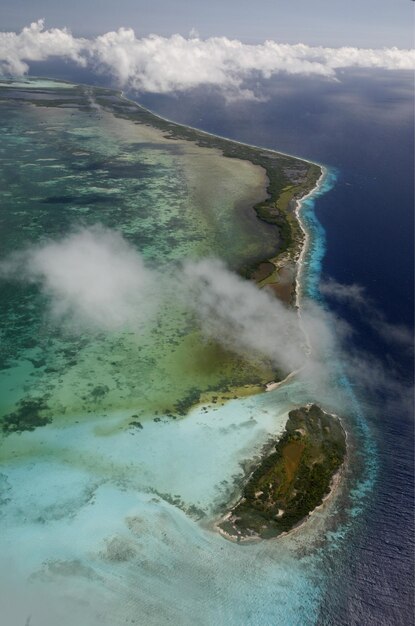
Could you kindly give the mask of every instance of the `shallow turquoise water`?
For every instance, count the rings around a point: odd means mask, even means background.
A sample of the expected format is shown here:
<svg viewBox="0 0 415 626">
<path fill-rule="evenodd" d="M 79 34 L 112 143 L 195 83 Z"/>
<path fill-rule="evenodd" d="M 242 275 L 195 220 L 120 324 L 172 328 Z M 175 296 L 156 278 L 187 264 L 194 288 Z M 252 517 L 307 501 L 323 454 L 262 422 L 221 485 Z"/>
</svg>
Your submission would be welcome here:
<svg viewBox="0 0 415 626">
<path fill-rule="evenodd" d="M 2 554 L 9 571 L 18 580 L 19 604 L 11 609 L 15 615 L 32 612 L 34 623 L 43 624 L 42 608 L 30 599 L 31 589 L 45 602 L 61 599 L 48 618 L 73 625 L 73 611 L 80 611 L 80 623 L 120 624 L 132 619 L 142 623 L 256 624 L 270 623 L 314 624 L 319 595 L 319 575 L 315 560 L 303 552 L 312 535 L 273 542 L 240 546 L 227 541 L 213 531 L 211 524 L 219 505 L 229 500 L 237 479 L 243 475 L 240 463 L 260 450 L 269 433 L 278 434 L 284 427 L 287 410 L 296 402 L 309 399 L 298 386 L 293 385 L 283 391 L 230 402 L 216 411 L 195 410 L 182 422 L 148 423 L 139 433 L 124 432 L 108 437 L 101 435 L 102 421 L 98 418 L 87 423 L 64 427 L 52 426 L 20 435 L 9 449 L 10 457 L 3 472 L 4 492 L 9 499 L 3 506 Z M 108 606 L 103 617 L 100 596 L 104 592 Z M 324 516 L 316 516 L 313 524 L 324 527 Z M 21 587 L 26 578 L 30 580 L 28 587 Z M 110 418 L 116 422 L 122 416 L 114 415 Z"/>
<path fill-rule="evenodd" d="M 216 255 L 236 265 L 270 254 L 276 248 L 276 234 L 271 227 L 258 221 L 250 206 L 265 196 L 263 171 L 247 162 L 220 157 L 216 150 L 201 149 L 189 142 L 166 140 L 159 131 L 117 118 L 110 112 L 95 105 L 89 94 L 77 96 L 82 105 L 36 106 L 27 103 L 33 94 L 10 89 L 6 93 L 17 94 L 21 99 L 12 101 L 10 95 L 2 102 L 2 111 L 0 152 L 2 163 L 0 184 L 2 200 L 0 245 L 4 254 L 49 238 L 58 238 L 77 227 L 99 224 L 122 233 L 149 264 L 163 268 L 185 259 Z M 230 355 L 223 355 L 220 366 L 215 345 L 207 349 L 189 315 L 175 304 L 161 312 L 158 327 L 143 335 L 109 334 L 98 338 L 89 334 L 74 337 L 52 328 L 45 314 L 45 301 L 35 288 L 4 283 L 0 311 L 3 320 L 2 361 L 7 368 L 0 379 L 2 415 L 13 411 L 20 391 L 24 390 L 24 398 L 46 398 L 50 416 L 92 411 L 97 407 L 94 390 L 97 384 L 106 391 L 105 399 L 100 396 L 99 409 L 130 408 L 135 415 L 138 403 L 143 412 L 168 411 L 191 390 L 223 387 L 224 378 L 230 384 L 244 384 L 254 378 L 273 377 L 268 364 L 258 363 L 239 363 Z M 37 97 L 46 99 L 44 81 Z M 52 95 L 63 98 L 52 83 Z M 102 358 L 103 353 L 112 355 L 111 360 Z M 88 372 L 93 372 L 94 385 Z"/>
<path fill-rule="evenodd" d="M 32 287 L 6 284 L 2 302 L 5 333 L 4 368 L 1 373 L 3 413 L 12 410 L 20 398 L 46 398 L 54 422 L 35 431 L 9 435 L 2 440 L 1 496 L 2 500 L 2 602 L 8 625 L 22 624 L 31 616 L 30 626 L 111 624 L 290 625 L 316 624 L 327 573 L 320 568 L 320 549 L 329 545 L 334 550 L 344 535 L 344 524 L 339 526 L 339 499 L 346 496 L 347 476 L 342 490 L 298 532 L 276 541 L 240 545 L 226 541 L 213 528 L 219 512 L 237 496 L 245 462 L 258 454 L 271 435 L 282 433 L 289 409 L 315 399 L 341 412 L 347 407 L 344 396 L 294 381 L 272 392 L 196 407 L 184 419 L 172 420 L 151 398 L 182 394 L 183 361 L 196 381 L 206 387 L 218 378 L 233 382 L 233 370 L 220 371 L 217 377 L 198 369 L 179 351 L 165 350 L 165 336 L 175 337 L 187 328 L 181 351 L 199 354 L 200 338 L 180 320 L 181 310 L 166 311 L 161 336 L 125 334 L 69 336 L 46 323 L 44 298 Z M 235 225 L 235 212 L 253 188 L 260 187 L 258 173 L 245 163 L 228 162 L 215 154 L 204 157 L 199 149 L 175 145 L 150 135 L 132 138 L 129 125 L 89 106 L 83 110 L 25 107 L 9 107 L 2 119 L 4 174 L 3 241 L 5 253 L 45 236 L 54 237 L 67 232 L 75 222 L 116 226 L 153 263 L 212 254 L 237 262 L 265 254 L 275 245 L 275 234 L 244 211 Z M 309 277 L 318 277 L 324 232 L 314 228 L 308 258 Z M 126 428 L 134 412 L 142 421 L 142 428 Z M 97 381 L 107 389 L 103 395 L 94 393 Z M 253 368 L 237 362 L 236 369 Z M 164 372 L 161 382 L 153 372 Z"/>
</svg>

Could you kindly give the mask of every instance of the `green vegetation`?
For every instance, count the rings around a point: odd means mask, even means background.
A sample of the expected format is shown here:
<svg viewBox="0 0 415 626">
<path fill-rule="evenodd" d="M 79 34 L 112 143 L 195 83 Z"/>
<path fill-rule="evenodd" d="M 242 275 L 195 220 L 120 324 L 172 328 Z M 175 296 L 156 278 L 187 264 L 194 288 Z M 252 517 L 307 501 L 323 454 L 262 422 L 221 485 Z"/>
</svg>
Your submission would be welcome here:
<svg viewBox="0 0 415 626">
<path fill-rule="evenodd" d="M 229 519 L 220 526 L 228 535 L 239 537 L 258 536 L 265 538 L 274 537 L 285 531 L 289 531 L 318 506 L 329 492 L 332 479 L 343 463 L 346 452 L 346 436 L 339 419 L 322 411 L 316 404 L 290 411 L 284 436 L 276 443 L 274 451 L 263 459 L 249 479 L 243 491 L 243 497 L 233 510 Z"/>
<path fill-rule="evenodd" d="M 8 82 L 0 81 L 0 101 L 12 111 L 20 105 L 30 108 L 35 120 L 42 119 L 47 137 L 41 151 L 33 148 L 39 142 L 31 127 L 21 126 L 27 154 L 41 156 L 40 161 L 55 160 L 43 157 L 58 156 L 42 184 L 47 185 L 45 193 L 38 186 L 37 177 L 42 164 L 25 163 L 34 174 L 20 178 L 20 169 L 10 174 L 13 193 L 27 180 L 36 211 L 27 210 L 23 192 L 16 210 L 11 210 L 6 227 L 13 236 L 3 237 L 7 252 L 20 244 L 21 233 L 34 240 L 42 236 L 54 237 L 68 231 L 75 216 L 88 224 L 100 220 L 105 226 L 119 228 L 134 245 L 147 246 L 157 234 L 157 222 L 142 234 L 135 200 L 137 193 L 135 183 L 150 175 L 152 166 L 132 159 L 109 157 L 106 150 L 94 152 L 94 138 L 105 110 L 118 117 L 157 129 L 169 139 L 169 147 L 173 155 L 182 139 L 222 152 L 226 157 L 247 160 L 265 169 L 268 177 L 268 198 L 254 207 L 258 218 L 270 224 L 270 228 L 259 228 L 270 233 L 270 246 L 254 248 L 236 270 L 262 287 L 267 284 L 273 294 L 289 306 L 295 299 L 295 259 L 302 237 L 293 209 L 295 200 L 313 187 L 320 173 L 319 167 L 302 160 L 265 149 L 245 145 L 162 119 L 112 90 L 79 85 L 70 89 L 55 88 L 8 88 Z M 28 430 L 47 424 L 50 416 L 108 410 L 140 407 L 135 427 L 149 414 L 167 415 L 173 418 L 183 417 L 194 404 L 215 403 L 215 395 L 222 402 L 228 398 L 260 392 L 268 381 L 284 379 L 288 372 L 278 372 L 268 360 L 257 354 L 236 355 L 212 341 L 206 342 L 191 320 L 184 319 L 174 332 L 167 317 L 152 330 L 150 340 L 159 355 L 157 359 L 134 345 L 127 336 L 98 339 L 54 336 L 54 340 L 41 333 L 34 337 L 44 303 L 35 285 L 5 285 L 2 312 L 4 319 L 14 319 L 8 326 L 1 357 L 3 367 L 9 367 L 24 350 L 34 350 L 27 357 L 35 369 L 24 400 L 4 409 L 9 414 L 1 418 L 0 427 L 6 433 Z M 74 116 L 74 133 L 60 142 L 57 156 L 44 150 L 49 144 L 49 120 L 51 125 L 51 137 L 60 136 L 54 126 L 51 108 L 44 115 L 34 107 L 68 108 L 66 114 L 58 113 L 58 118 L 73 130 L 68 120 Z M 99 341 L 106 342 L 109 358 L 94 353 Z M 77 129 L 77 111 L 89 112 L 92 120 L 90 133 L 87 114 Z M 172 224 L 171 236 L 159 240 L 168 251 L 175 243 Z M 40 396 L 42 385 L 50 407 L 30 398 Z M 78 390 L 68 398 L 64 391 L 67 383 Z M 83 372 L 89 358 L 94 375 Z M 120 191 L 116 185 L 107 188 L 107 181 L 120 180 Z M 141 375 L 127 376 L 126 360 L 130 370 Z M 135 149 L 133 142 L 126 152 L 131 157 Z M 85 183 L 58 182 L 76 179 Z M 276 267 L 275 258 L 285 251 Z M 276 256 L 269 260 L 261 258 L 271 254 Z M 122 201 L 124 192 L 129 201 Z"/>
<path fill-rule="evenodd" d="M 177 401 L 174 407 L 175 413 L 181 416 L 186 415 L 190 408 L 199 402 L 201 394 L 200 390 L 194 387 L 189 389 L 187 393 L 184 397 Z"/>
<path fill-rule="evenodd" d="M 299 225 L 293 212 L 295 202 L 314 188 L 321 174 L 321 168 L 317 165 L 291 156 L 268 150 L 239 143 L 192 128 L 168 121 L 129 101 L 119 98 L 117 93 L 95 87 L 95 99 L 100 106 L 109 107 L 118 116 L 157 128 L 171 139 L 194 141 L 198 146 L 219 149 L 226 157 L 246 160 L 265 169 L 269 181 L 267 191 L 269 195 L 268 199 L 258 204 L 254 208 L 259 219 L 277 227 L 279 236 L 279 244 L 276 253 L 280 254 L 292 248 L 301 236 Z M 252 272 L 253 267 L 241 268 L 241 273 L 249 276 Z"/>
<path fill-rule="evenodd" d="M 42 107 L 75 107 L 87 111 L 94 111 L 96 104 L 111 110 L 113 115 L 158 129 L 171 139 L 192 141 L 201 147 L 215 148 L 221 151 L 225 157 L 247 160 L 264 168 L 269 181 L 267 190 L 269 198 L 254 207 L 258 218 L 276 227 L 278 231 L 279 241 L 276 255 L 286 251 L 295 245 L 301 235 L 297 221 L 293 214 L 294 202 L 310 191 L 315 185 L 321 173 L 319 166 L 295 157 L 264 149 L 243 144 L 169 121 L 158 116 L 137 104 L 122 97 L 122 93 L 110 89 L 78 85 L 70 89 L 54 87 L 53 94 L 47 89 L 31 89 L 7 90 L 7 80 L 0 85 L 8 91 L 5 101 L 10 102 L 14 99 Z M 241 269 L 241 273 L 248 276 L 252 271 L 252 267 Z M 259 263 L 266 259 L 257 259 Z"/>
</svg>

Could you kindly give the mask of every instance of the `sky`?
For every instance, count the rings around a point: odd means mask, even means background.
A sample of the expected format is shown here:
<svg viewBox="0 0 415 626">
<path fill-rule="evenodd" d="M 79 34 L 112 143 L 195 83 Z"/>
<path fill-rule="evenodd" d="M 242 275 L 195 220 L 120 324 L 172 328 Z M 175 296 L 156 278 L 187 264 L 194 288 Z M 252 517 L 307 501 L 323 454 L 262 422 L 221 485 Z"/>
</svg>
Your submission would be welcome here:
<svg viewBox="0 0 415 626">
<path fill-rule="evenodd" d="M 414 46 L 413 21 L 415 2 L 409 0 L 273 0 L 116 0 L 72 0 L 68 3 L 55 0 L 2 0 L 0 4 L 0 31 L 18 31 L 32 22 L 44 17 L 47 28 L 68 27 L 75 36 L 91 37 L 123 26 L 133 28 L 138 38 L 153 33 L 164 36 L 169 36 L 176 33 L 186 36 L 193 30 L 203 38 L 215 36 L 224 36 L 237 39 L 245 43 L 257 43 L 270 39 L 283 43 L 302 43 L 335 47 L 348 45 L 369 48 L 390 47 L 409 48 Z"/>
</svg>

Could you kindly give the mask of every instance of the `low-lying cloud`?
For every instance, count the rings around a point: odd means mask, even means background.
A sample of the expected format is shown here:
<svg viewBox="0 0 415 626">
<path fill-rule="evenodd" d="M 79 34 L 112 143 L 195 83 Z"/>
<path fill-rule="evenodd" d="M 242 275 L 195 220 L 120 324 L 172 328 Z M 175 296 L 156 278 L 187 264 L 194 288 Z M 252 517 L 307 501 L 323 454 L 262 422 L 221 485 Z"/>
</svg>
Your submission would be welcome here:
<svg viewBox="0 0 415 626">
<path fill-rule="evenodd" d="M 181 267 L 150 269 L 141 256 L 119 233 L 98 225 L 73 232 L 59 241 L 49 241 L 15 253 L 0 263 L 0 275 L 5 279 L 37 284 L 47 299 L 50 315 L 55 323 L 62 324 L 73 330 L 113 331 L 132 330 L 139 334 L 156 321 L 158 312 L 164 307 L 181 306 L 191 314 L 206 337 L 217 341 L 226 348 L 243 355 L 254 353 L 269 359 L 277 366 L 289 371 L 300 366 L 304 362 L 305 338 L 298 325 L 297 315 L 265 291 L 236 275 L 217 259 L 184 261 Z"/>
<path fill-rule="evenodd" d="M 297 312 L 288 308 L 266 290 L 259 290 L 255 284 L 241 278 L 217 259 L 186 260 L 179 266 L 172 267 L 150 268 L 139 253 L 119 233 L 98 225 L 75 231 L 58 241 L 48 241 L 15 253 L 0 263 L 0 276 L 7 280 L 16 280 L 38 285 L 48 302 L 48 314 L 53 322 L 73 331 L 107 332 L 128 330 L 137 333 L 143 332 L 157 322 L 159 312 L 165 307 L 178 306 L 187 311 L 206 338 L 215 340 L 225 348 L 243 356 L 252 355 L 267 359 L 276 367 L 286 372 L 298 369 L 304 365 L 309 348 L 306 337 L 299 323 Z M 313 372 L 319 371 L 320 350 L 326 351 L 330 335 L 321 311 L 309 305 L 302 313 L 302 326 L 312 338 Z"/>
<path fill-rule="evenodd" d="M 363 320 L 387 342 L 397 344 L 404 348 L 413 349 L 413 334 L 410 329 L 403 325 L 392 324 L 388 322 L 384 315 L 366 293 L 363 287 L 355 283 L 346 285 L 338 282 L 331 278 L 320 285 L 320 291 L 325 295 L 343 303 L 347 303 L 351 307 L 359 312 Z"/>
<path fill-rule="evenodd" d="M 288 371 L 294 370 L 303 364 L 306 352 L 306 339 L 299 326 L 297 314 L 287 307 L 265 290 L 259 290 L 255 284 L 242 279 L 227 269 L 221 261 L 214 259 L 205 259 L 196 262 L 184 264 L 181 284 L 184 288 L 183 297 L 188 307 L 194 312 L 205 335 L 218 341 L 226 348 L 242 354 L 256 354 L 268 357 L 276 366 Z"/>
<path fill-rule="evenodd" d="M 296 370 L 299 377 L 318 393 L 328 398 L 339 392 L 332 385 L 341 364 L 347 363 L 366 392 L 388 391 L 397 401 L 407 396 L 408 390 L 400 381 L 394 380 L 381 364 L 350 345 L 351 327 L 331 313 L 311 301 L 304 301 L 299 318 L 297 311 L 287 307 L 264 289 L 260 290 L 254 283 L 242 279 L 217 259 L 185 260 L 181 266 L 150 268 L 139 253 L 116 232 L 99 226 L 74 231 L 59 241 L 49 241 L 16 253 L 0 262 L 0 276 L 5 280 L 16 280 L 38 285 L 49 303 L 49 313 L 55 322 L 79 331 L 124 331 L 144 332 L 156 322 L 163 307 L 177 306 L 185 309 L 205 336 L 218 342 L 225 348 L 243 356 L 257 355 L 268 360 L 277 368 L 287 373 Z M 369 308 L 373 328 L 388 322 L 365 300 L 362 288 L 355 286 L 345 286 L 332 282 L 325 285 L 324 292 L 334 294 L 340 299 L 348 298 L 365 311 Z M 388 332 L 394 328 L 389 324 Z"/>
<path fill-rule="evenodd" d="M 154 34 L 138 39 L 131 28 L 120 28 L 92 39 L 76 38 L 66 29 L 46 29 L 42 19 L 25 28 L 20 33 L 8 32 L 0 33 L 0 72 L 21 76 L 29 71 L 31 61 L 44 61 L 50 58 L 61 58 L 112 76 L 120 86 L 143 92 L 165 93 L 190 89 L 203 85 L 215 86 L 227 92 L 246 97 L 254 95 L 242 87 L 245 81 L 256 73 L 265 79 L 279 73 L 321 76 L 334 79 L 342 68 L 381 68 L 391 70 L 410 70 L 415 68 L 415 51 L 395 48 L 375 49 L 312 47 L 301 43 L 294 45 L 267 41 L 262 44 L 250 45 L 223 37 L 214 37 L 202 40 L 197 35 L 186 38 L 177 34 L 170 37 L 162 37 Z"/>
<path fill-rule="evenodd" d="M 140 330 L 155 313 L 158 305 L 158 295 L 155 289 L 152 272 L 145 266 L 141 256 L 116 232 L 97 226 L 74 232 L 60 241 L 50 241 L 16 253 L 1 263 L 0 274 L 5 278 L 38 284 L 48 300 L 52 317 L 55 322 L 69 322 L 72 329 L 115 330 L 129 328 Z"/>
</svg>

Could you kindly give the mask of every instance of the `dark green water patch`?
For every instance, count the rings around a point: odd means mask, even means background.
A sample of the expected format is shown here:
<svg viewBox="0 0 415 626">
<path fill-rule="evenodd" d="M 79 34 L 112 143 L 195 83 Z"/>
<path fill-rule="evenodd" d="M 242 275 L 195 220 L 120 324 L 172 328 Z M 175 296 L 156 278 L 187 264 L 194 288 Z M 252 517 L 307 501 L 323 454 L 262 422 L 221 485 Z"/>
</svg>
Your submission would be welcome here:
<svg viewBox="0 0 415 626">
<path fill-rule="evenodd" d="M 21 400 L 18 404 L 17 410 L 4 416 L 2 426 L 3 432 L 8 433 L 16 432 L 31 431 L 40 426 L 44 426 L 52 420 L 43 413 L 49 408 L 43 399 L 30 399 L 28 400 Z"/>
</svg>

